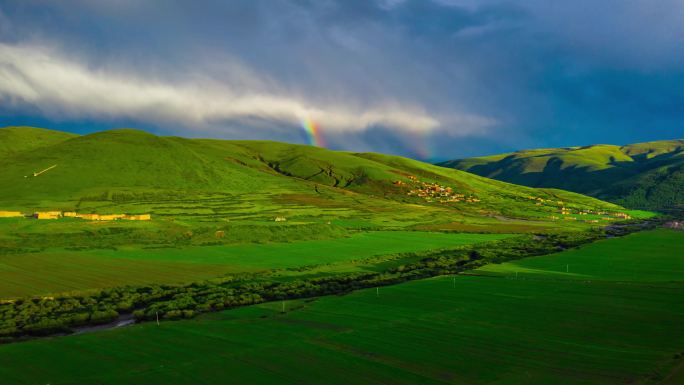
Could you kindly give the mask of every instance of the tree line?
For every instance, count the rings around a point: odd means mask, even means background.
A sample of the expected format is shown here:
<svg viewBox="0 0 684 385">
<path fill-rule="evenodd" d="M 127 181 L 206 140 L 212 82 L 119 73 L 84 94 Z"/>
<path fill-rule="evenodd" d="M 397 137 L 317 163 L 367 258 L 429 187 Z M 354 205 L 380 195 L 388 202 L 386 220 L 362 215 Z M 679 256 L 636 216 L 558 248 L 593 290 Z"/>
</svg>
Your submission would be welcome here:
<svg viewBox="0 0 684 385">
<path fill-rule="evenodd" d="M 411 280 L 458 273 L 492 263 L 498 263 L 533 256 L 545 255 L 581 245 L 608 236 L 619 236 L 653 226 L 653 222 L 645 223 L 633 226 L 620 226 L 583 232 L 528 235 L 480 244 L 464 246 L 455 249 L 403 254 L 388 257 L 395 260 L 405 257 L 412 262 L 390 268 L 382 272 L 337 273 L 325 277 L 289 280 L 265 274 L 243 274 L 220 279 L 179 285 L 156 284 L 141 286 L 127 286 L 101 290 L 95 292 L 52 297 L 26 298 L 0 303 L 0 343 L 25 337 L 69 333 L 76 327 L 114 322 L 121 314 L 133 314 L 137 322 L 159 319 L 171 319 L 192 318 L 199 314 L 269 301 L 304 298 L 335 294 L 342 294 L 359 289 L 395 284 Z"/>
</svg>

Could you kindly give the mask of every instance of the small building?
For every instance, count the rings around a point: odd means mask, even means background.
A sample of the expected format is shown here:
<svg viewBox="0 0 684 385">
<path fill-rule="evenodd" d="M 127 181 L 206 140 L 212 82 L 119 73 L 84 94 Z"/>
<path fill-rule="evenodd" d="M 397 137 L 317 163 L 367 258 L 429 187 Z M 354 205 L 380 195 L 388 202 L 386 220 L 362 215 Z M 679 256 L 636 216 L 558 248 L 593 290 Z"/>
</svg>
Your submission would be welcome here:
<svg viewBox="0 0 684 385">
<path fill-rule="evenodd" d="M 23 217 L 21 216 L 24 216 L 23 213 L 16 211 L 0 211 L 0 218 Z"/>
<path fill-rule="evenodd" d="M 123 214 L 110 214 L 106 215 L 101 215 L 99 216 L 99 220 L 104 221 L 111 221 L 121 219 L 125 217 L 125 215 Z"/>
<path fill-rule="evenodd" d="M 284 217 L 282 216 L 278 216 L 276 217 L 275 217 L 274 221 L 279 222 L 283 222 L 288 220 Z"/>
<path fill-rule="evenodd" d="M 674 221 L 666 223 L 664 225 L 665 228 L 676 229 L 683 229 L 684 227 L 684 222 Z"/>
<path fill-rule="evenodd" d="M 62 216 L 62 212 L 60 211 L 49 211 L 45 212 L 35 212 L 34 214 L 34 218 L 41 220 L 52 219 L 58 219 Z"/>
<path fill-rule="evenodd" d="M 100 220 L 100 218 L 99 214 L 91 214 L 85 213 L 87 214 L 78 214 L 77 213 L 76 218 L 81 218 L 87 220 Z"/>
<path fill-rule="evenodd" d="M 151 220 L 151 214 L 134 214 L 132 215 L 124 215 L 123 214 L 122 219 L 128 220 L 147 221 Z"/>
</svg>

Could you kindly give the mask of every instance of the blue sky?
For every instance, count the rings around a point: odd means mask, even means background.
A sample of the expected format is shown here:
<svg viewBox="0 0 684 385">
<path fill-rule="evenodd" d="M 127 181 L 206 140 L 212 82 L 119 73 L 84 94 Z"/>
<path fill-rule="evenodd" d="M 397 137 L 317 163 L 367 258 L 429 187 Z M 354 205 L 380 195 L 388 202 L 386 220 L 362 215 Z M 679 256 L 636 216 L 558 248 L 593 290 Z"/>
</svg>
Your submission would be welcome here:
<svg viewBox="0 0 684 385">
<path fill-rule="evenodd" d="M 433 160 L 482 155 L 525 148 L 569 146 L 602 143 L 618 144 L 684 137 L 684 3 L 678 0 L 509 1 L 471 0 L 343 0 L 147 1 L 120 0 L 53 2 L 23 0 L 1 0 L 0 5 L 0 125 L 32 125 L 84 133 L 118 127 L 136 127 L 166 135 L 308 142 L 300 121 L 308 118 L 318 123 L 327 146 L 337 149 L 386 152 Z"/>
</svg>

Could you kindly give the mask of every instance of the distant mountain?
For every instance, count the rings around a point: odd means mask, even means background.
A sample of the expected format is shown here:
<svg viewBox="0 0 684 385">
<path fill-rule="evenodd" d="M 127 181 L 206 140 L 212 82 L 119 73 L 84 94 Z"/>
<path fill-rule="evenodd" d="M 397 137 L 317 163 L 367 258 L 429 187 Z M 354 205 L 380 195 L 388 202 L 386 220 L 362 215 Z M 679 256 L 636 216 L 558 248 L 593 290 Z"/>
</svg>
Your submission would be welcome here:
<svg viewBox="0 0 684 385">
<path fill-rule="evenodd" d="M 684 140 L 670 140 L 635 144 L 623 146 L 603 145 L 550 149 L 539 149 L 519 151 L 505 154 L 448 161 L 438 165 L 466 171 L 482 176 L 512 183 L 535 187 L 553 187 L 589 195 L 633 208 L 662 209 L 684 209 Z"/>
<path fill-rule="evenodd" d="M 225 197 L 248 216 L 266 212 L 273 213 L 294 207 L 339 207 L 340 216 L 345 217 L 345 210 L 363 210 L 370 217 L 385 213 L 396 213 L 398 218 L 415 217 L 431 220 L 442 215 L 446 218 L 495 218 L 506 217 L 547 219 L 558 211 L 557 202 L 562 201 L 566 205 L 617 210 L 617 206 L 578 194 L 552 189 L 535 189 L 506 183 L 401 157 L 370 153 L 340 152 L 309 146 L 266 141 L 235 141 L 156 136 L 142 131 L 127 129 L 105 131 L 81 136 L 54 131 L 25 128 L 0 128 L 5 155 L 0 157 L 0 206 L 18 208 L 40 207 L 68 210 L 89 207 L 99 212 L 126 203 L 134 212 L 136 207 L 150 207 L 154 212 L 176 215 L 170 207 L 180 201 L 188 202 L 177 215 L 220 216 L 219 210 L 196 202 L 211 202 L 212 195 Z M 432 191 L 421 194 L 422 184 L 435 184 L 453 190 L 449 198 Z M 548 207 L 538 204 L 537 197 L 549 203 Z M 50 168 L 37 176 L 33 175 Z"/>
</svg>

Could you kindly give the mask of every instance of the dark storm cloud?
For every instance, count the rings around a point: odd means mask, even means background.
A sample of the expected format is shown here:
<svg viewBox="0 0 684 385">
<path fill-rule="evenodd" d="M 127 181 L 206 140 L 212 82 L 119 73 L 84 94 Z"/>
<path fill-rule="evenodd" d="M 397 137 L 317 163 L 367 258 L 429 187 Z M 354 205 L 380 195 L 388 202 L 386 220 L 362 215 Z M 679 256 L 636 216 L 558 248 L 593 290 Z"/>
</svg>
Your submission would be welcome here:
<svg viewBox="0 0 684 385">
<path fill-rule="evenodd" d="M 558 146 L 604 142 L 620 143 L 683 136 L 681 88 L 684 84 L 683 5 L 677 1 L 577 1 L 573 2 L 460 0 L 347 0 L 255 0 L 247 1 L 148 1 L 54 2 L 4 1 L 0 6 L 0 116 L 9 124 L 21 121 L 53 122 L 60 127 L 82 127 L 86 121 L 95 129 L 124 124 L 141 126 L 163 133 L 234 138 L 261 138 L 304 141 L 298 121 L 306 117 L 318 121 L 332 148 L 385 151 L 433 159 L 471 155 L 535 146 Z"/>
</svg>

